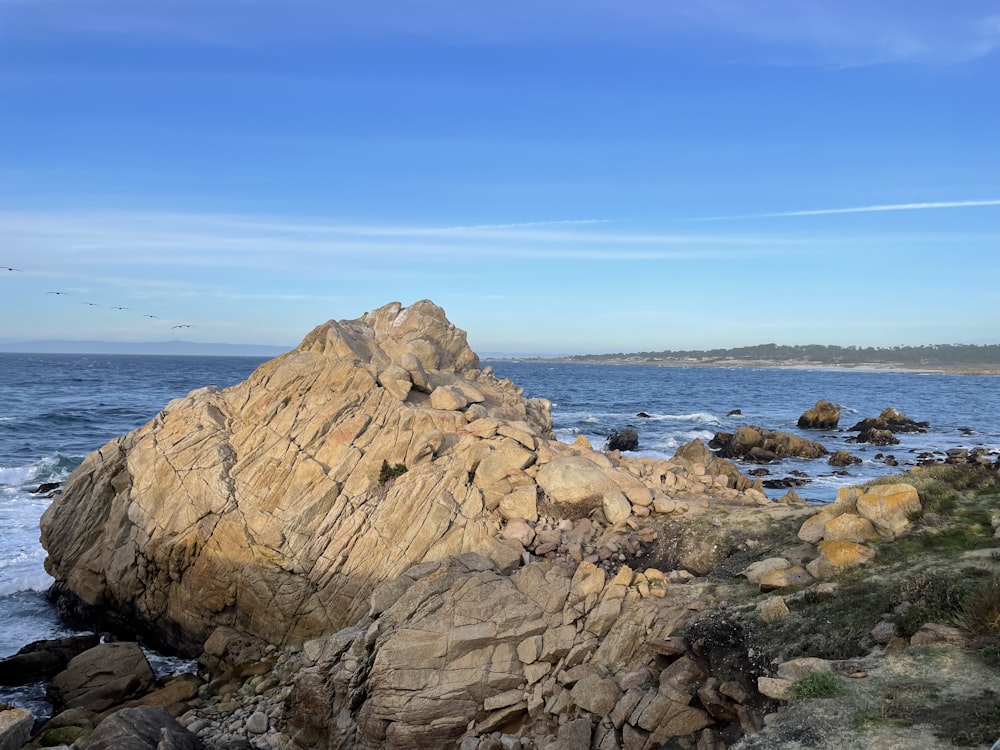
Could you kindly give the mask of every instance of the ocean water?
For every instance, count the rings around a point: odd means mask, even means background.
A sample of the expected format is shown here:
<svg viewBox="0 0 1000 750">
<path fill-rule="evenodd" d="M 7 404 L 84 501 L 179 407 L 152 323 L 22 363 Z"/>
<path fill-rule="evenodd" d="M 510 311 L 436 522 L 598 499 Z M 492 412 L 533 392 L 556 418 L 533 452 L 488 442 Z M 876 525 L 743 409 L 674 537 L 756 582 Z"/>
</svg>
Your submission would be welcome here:
<svg viewBox="0 0 1000 750">
<path fill-rule="evenodd" d="M 981 447 L 1000 452 L 1000 377 L 936 374 L 901 371 L 820 370 L 784 368 L 717 368 L 492 361 L 496 373 L 523 386 L 527 397 L 542 396 L 553 400 L 553 419 L 557 438 L 568 443 L 582 434 L 598 449 L 612 432 L 629 426 L 639 434 L 638 456 L 670 457 L 678 447 L 696 438 L 708 442 L 718 431 L 732 432 L 741 425 L 755 425 L 788 432 L 822 443 L 830 452 L 845 448 L 863 461 L 845 469 L 830 467 L 825 459 L 791 459 L 767 466 L 769 479 L 793 478 L 792 472 L 806 473 L 807 484 L 795 489 L 806 501 L 831 502 L 839 489 L 915 466 L 922 455 L 944 458 L 947 449 Z M 874 417 L 890 405 L 915 420 L 931 423 L 927 433 L 898 433 L 899 445 L 879 447 L 845 442 L 856 434 L 847 430 L 863 418 Z M 838 430 L 799 430 L 798 417 L 822 398 L 842 406 Z M 885 456 L 895 457 L 898 467 L 886 465 Z M 779 497 L 786 490 L 767 490 L 770 497 Z M 745 472 L 760 466 L 740 463 Z"/>
<path fill-rule="evenodd" d="M 43 568 L 45 553 L 39 542 L 39 518 L 52 499 L 34 491 L 46 483 L 61 483 L 86 455 L 112 439 L 148 422 L 168 401 L 204 385 L 228 386 L 244 379 L 264 360 L 250 357 L 216 357 L 0 354 L 0 657 L 9 656 L 31 641 L 71 634 L 59 620 L 44 594 L 52 581 Z M 26 706 L 42 717 L 47 711 L 40 684 L 19 688 L 0 687 L 0 701 Z"/>
<path fill-rule="evenodd" d="M 838 488 L 913 466 L 922 453 L 943 454 L 948 448 L 981 446 L 1000 451 L 1000 378 L 984 376 L 925 374 L 909 372 L 593 365 L 493 360 L 494 371 L 523 387 L 526 396 L 550 398 L 557 438 L 569 442 L 583 434 L 598 448 L 611 432 L 630 426 L 639 433 L 639 455 L 670 457 L 679 446 L 697 437 L 708 442 L 715 433 L 750 423 L 795 433 L 798 416 L 822 397 L 842 405 L 842 429 L 891 405 L 914 419 L 932 423 L 928 433 L 900 434 L 901 445 L 882 448 L 846 444 L 849 431 L 802 432 L 833 450 L 846 447 L 865 461 L 840 474 L 822 460 L 785 462 L 769 467 L 772 478 L 805 471 L 812 481 L 796 490 L 809 501 L 831 501 Z M 263 359 L 250 357 L 216 357 L 0 354 L 0 658 L 13 653 L 30 641 L 67 634 L 44 597 L 51 580 L 43 570 L 44 551 L 38 541 L 38 520 L 51 499 L 33 492 L 44 482 L 62 482 L 90 451 L 150 420 L 170 400 L 205 385 L 229 386 L 246 378 Z M 0 690 L 0 701 L 27 702 L 30 697 Z M 879 453 L 894 455 L 901 466 L 893 469 L 874 457 Z M 741 415 L 726 416 L 737 408 Z M 769 491 L 776 498 L 783 490 Z"/>
</svg>

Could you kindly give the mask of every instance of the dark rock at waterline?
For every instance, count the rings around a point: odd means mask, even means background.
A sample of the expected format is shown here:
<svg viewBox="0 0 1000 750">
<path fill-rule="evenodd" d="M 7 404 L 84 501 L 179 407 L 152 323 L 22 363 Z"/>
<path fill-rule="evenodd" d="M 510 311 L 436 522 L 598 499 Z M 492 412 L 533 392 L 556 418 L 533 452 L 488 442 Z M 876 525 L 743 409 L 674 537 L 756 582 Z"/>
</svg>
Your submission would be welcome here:
<svg viewBox="0 0 1000 750">
<path fill-rule="evenodd" d="M 639 440 L 637 432 L 630 428 L 625 428 L 611 434 L 607 439 L 605 446 L 605 450 L 611 451 L 615 450 L 622 451 L 629 451 L 636 450 L 639 444 Z"/>
<path fill-rule="evenodd" d="M 772 489 L 786 489 L 803 486 L 811 482 L 812 479 L 789 476 L 783 478 L 764 480 L 762 483 L 765 488 Z"/>
<path fill-rule="evenodd" d="M 25 646 L 15 654 L 0 660 L 0 684 L 11 686 L 24 685 L 49 679 L 64 669 L 72 658 L 97 645 L 100 639 L 96 634 L 35 641 Z"/>
<path fill-rule="evenodd" d="M 50 497 L 62 491 L 62 482 L 46 482 L 39 485 L 36 489 L 30 493 L 34 495 L 43 495 L 47 497 Z"/>
<path fill-rule="evenodd" d="M 726 414 L 727 417 L 732 416 L 738 416 L 742 415 L 742 413 L 741 409 L 737 408 L 730 411 Z"/>
<path fill-rule="evenodd" d="M 709 444 L 721 457 L 743 459 L 758 463 L 769 463 L 788 457 L 817 458 L 829 452 L 823 445 L 792 434 L 763 428 L 755 425 L 743 425 L 732 434 L 721 432 L 717 433 Z"/>
<path fill-rule="evenodd" d="M 155 687 L 155 679 L 152 669 L 138 644 L 131 642 L 117 642 L 96 645 L 71 659 L 64 670 L 58 673 L 49 684 L 47 694 L 53 705 L 59 708 L 84 708 L 98 713 L 119 704 L 145 695 Z"/>
<path fill-rule="evenodd" d="M 930 423 L 926 421 L 916 421 L 892 407 L 887 407 L 876 418 L 866 418 L 860 421 L 848 430 L 862 432 L 869 430 L 885 430 L 895 433 L 906 433 L 925 432 L 929 429 Z M 858 442 L 867 442 L 859 439 Z"/>
<path fill-rule="evenodd" d="M 641 418 L 651 418 L 651 415 L 643 411 L 639 411 L 635 416 Z"/>
<path fill-rule="evenodd" d="M 841 406 L 830 401 L 821 399 L 812 407 L 804 412 L 799 418 L 797 423 L 799 428 L 806 429 L 836 429 L 841 415 Z"/>
<path fill-rule="evenodd" d="M 862 463 L 862 459 L 845 450 L 837 450 L 829 458 L 828 463 L 833 466 L 843 467 Z"/>
<path fill-rule="evenodd" d="M 197 750 L 203 746 L 195 735 L 183 727 L 163 709 L 145 706 L 140 706 L 117 711 L 102 721 L 93 732 L 80 744 L 87 750 Z"/>
<path fill-rule="evenodd" d="M 851 438 L 847 438 L 846 442 L 853 443 L 865 443 L 877 446 L 895 445 L 899 444 L 899 440 L 891 430 L 872 427 L 868 427 L 861 430 L 857 436 Z"/>
</svg>

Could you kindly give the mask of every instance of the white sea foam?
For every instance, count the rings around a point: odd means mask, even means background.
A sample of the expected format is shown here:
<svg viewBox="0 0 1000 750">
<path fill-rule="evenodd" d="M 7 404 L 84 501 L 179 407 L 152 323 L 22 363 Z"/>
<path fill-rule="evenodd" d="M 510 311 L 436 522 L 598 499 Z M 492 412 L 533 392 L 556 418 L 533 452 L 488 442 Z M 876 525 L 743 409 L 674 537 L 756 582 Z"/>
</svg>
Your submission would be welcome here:
<svg viewBox="0 0 1000 750">
<path fill-rule="evenodd" d="M 4 580 L 0 579 L 0 597 L 5 596 L 9 596 L 24 591 L 30 591 L 45 592 L 51 585 L 54 579 L 43 571 L 37 570 L 10 580 Z"/>
<path fill-rule="evenodd" d="M 32 467 L 0 467 L 0 486 L 6 486 L 11 487 L 20 486 L 30 481 L 34 476 Z"/>
</svg>

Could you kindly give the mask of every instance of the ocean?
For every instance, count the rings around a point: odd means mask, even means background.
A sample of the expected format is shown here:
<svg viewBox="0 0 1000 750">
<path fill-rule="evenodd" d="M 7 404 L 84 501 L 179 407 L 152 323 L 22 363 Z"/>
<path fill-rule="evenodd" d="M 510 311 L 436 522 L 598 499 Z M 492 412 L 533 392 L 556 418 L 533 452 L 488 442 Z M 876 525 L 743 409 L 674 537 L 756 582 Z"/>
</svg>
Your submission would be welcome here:
<svg viewBox="0 0 1000 750">
<path fill-rule="evenodd" d="M 926 452 L 941 456 L 950 448 L 980 446 L 1000 452 L 1000 379 L 988 376 L 931 374 L 893 371 L 816 370 L 773 368 L 718 368 L 600 365 L 497 360 L 483 362 L 524 388 L 525 396 L 550 398 L 557 439 L 570 442 L 582 434 L 600 448 L 610 433 L 629 426 L 639 434 L 639 455 L 666 457 L 692 439 L 710 440 L 716 433 L 747 424 L 800 433 L 835 450 L 846 447 L 864 462 L 837 472 L 822 459 L 788 461 L 767 467 L 772 478 L 804 473 L 810 481 L 796 490 L 805 499 L 818 503 L 832 501 L 838 488 L 911 467 Z M 51 499 L 35 492 L 43 483 L 62 482 L 90 451 L 150 420 L 168 401 L 205 385 L 229 386 L 246 378 L 264 359 L 252 357 L 0 354 L 0 658 L 11 654 L 30 641 L 69 634 L 44 596 L 51 580 L 44 571 L 37 521 Z M 898 434 L 902 444 L 883 448 L 846 444 L 846 429 L 864 417 L 874 416 L 891 405 L 915 420 L 931 422 L 928 433 Z M 797 417 L 821 398 L 842 405 L 841 430 L 801 432 L 796 428 Z M 0 690 L 0 700 L 38 709 L 38 687 Z M 888 467 L 877 454 L 892 454 L 900 467 Z M 779 497 L 785 490 L 770 490 L 768 496 Z"/>
</svg>

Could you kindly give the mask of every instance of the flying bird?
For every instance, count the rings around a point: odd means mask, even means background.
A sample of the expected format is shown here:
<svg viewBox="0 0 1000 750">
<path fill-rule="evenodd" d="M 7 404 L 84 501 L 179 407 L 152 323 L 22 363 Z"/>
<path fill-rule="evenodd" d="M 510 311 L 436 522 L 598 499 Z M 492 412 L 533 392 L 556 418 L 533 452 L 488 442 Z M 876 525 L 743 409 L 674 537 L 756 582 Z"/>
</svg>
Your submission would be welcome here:
<svg viewBox="0 0 1000 750">
<path fill-rule="evenodd" d="M 154 319 L 158 319 L 158 316 L 157 316 L 150 314 L 146 314 L 143 316 L 149 318 Z"/>
<path fill-rule="evenodd" d="M 174 325 L 171 327 L 172 329 L 185 328 L 191 328 L 195 326 L 188 324 L 180 324 L 178 325 Z"/>
<path fill-rule="evenodd" d="M 49 291 L 45 293 L 47 294 L 62 295 L 67 295 L 70 294 L 62 291 Z"/>
<path fill-rule="evenodd" d="M 16 268 L 4 266 L 0 267 L 7 271 L 12 272 L 21 272 L 21 270 Z"/>
<path fill-rule="evenodd" d="M 110 309 L 117 310 L 126 310 L 130 309 L 127 307 L 115 306 Z"/>
<path fill-rule="evenodd" d="M 100 305 L 96 303 L 88 302 L 81 302 L 80 304 L 86 305 L 89 306 L 99 307 Z"/>
</svg>

